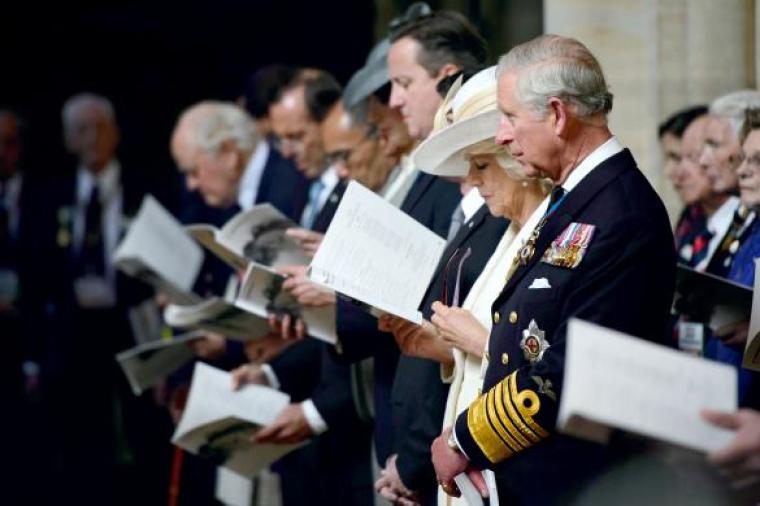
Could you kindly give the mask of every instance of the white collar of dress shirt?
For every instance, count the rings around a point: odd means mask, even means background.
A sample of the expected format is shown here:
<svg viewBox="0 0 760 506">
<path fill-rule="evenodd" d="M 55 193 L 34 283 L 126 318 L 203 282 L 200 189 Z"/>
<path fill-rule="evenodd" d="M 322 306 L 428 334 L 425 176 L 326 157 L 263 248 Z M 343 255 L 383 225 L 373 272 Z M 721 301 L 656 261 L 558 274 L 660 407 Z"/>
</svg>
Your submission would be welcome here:
<svg viewBox="0 0 760 506">
<path fill-rule="evenodd" d="M 614 135 L 605 142 L 599 146 L 580 162 L 576 168 L 569 174 L 566 180 L 561 186 L 568 192 L 572 191 L 592 170 L 608 159 L 622 151 L 625 147 Z"/>
<path fill-rule="evenodd" d="M 331 192 L 339 182 L 339 178 L 336 167 L 331 165 L 324 171 L 320 177 L 320 179 L 324 186 L 325 191 Z"/>
<path fill-rule="evenodd" d="M 247 210 L 253 206 L 259 190 L 262 176 L 270 153 L 270 147 L 266 141 L 260 141 L 256 149 L 251 156 L 241 178 L 240 185 L 238 191 L 238 204 L 242 209 Z"/>
<path fill-rule="evenodd" d="M 82 166 L 78 169 L 77 178 L 77 202 L 84 204 L 88 203 L 91 193 L 93 184 L 97 184 L 99 189 L 101 202 L 107 202 L 119 188 L 120 176 L 120 164 L 116 159 L 112 159 L 102 170 L 99 174 L 95 175 Z"/>
<path fill-rule="evenodd" d="M 734 214 L 740 203 L 740 199 L 735 196 L 730 196 L 707 220 L 707 229 L 715 235 L 722 235 L 728 228 L 733 218 Z"/>
<path fill-rule="evenodd" d="M 460 203 L 464 216 L 464 222 L 469 221 L 477 212 L 485 202 L 477 189 L 478 188 L 472 188 L 462 199 Z"/>
</svg>

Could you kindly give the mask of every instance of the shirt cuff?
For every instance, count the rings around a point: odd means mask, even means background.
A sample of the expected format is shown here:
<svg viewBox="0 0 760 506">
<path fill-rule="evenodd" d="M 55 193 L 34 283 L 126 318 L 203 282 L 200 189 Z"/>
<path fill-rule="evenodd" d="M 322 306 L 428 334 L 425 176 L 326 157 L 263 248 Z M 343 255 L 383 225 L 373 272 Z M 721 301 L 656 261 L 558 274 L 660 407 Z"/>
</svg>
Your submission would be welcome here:
<svg viewBox="0 0 760 506">
<path fill-rule="evenodd" d="M 322 434 L 328 430 L 328 426 L 318 411 L 311 399 L 307 399 L 301 403 L 304 416 L 310 428 L 315 435 Z"/>
<path fill-rule="evenodd" d="M 456 426 L 452 426 L 451 431 L 451 438 L 456 445 L 459 449 L 459 450 L 465 458 L 469 461 L 470 459 L 464 451 L 461 444 L 459 443 L 456 432 L 455 427 Z"/>
<path fill-rule="evenodd" d="M 265 376 L 270 387 L 279 390 L 281 385 L 273 369 L 270 365 L 265 363 L 260 366 L 264 375 Z"/>
</svg>

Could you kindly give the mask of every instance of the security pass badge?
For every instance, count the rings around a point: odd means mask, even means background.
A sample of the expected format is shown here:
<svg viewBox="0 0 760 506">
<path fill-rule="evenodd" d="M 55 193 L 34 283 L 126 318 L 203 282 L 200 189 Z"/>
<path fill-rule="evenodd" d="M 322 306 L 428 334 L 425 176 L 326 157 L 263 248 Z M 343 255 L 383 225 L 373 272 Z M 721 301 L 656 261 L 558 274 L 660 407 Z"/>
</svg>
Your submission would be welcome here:
<svg viewBox="0 0 760 506">
<path fill-rule="evenodd" d="M 523 351 L 525 358 L 532 364 L 533 364 L 542 359 L 544 352 L 550 347 L 545 337 L 545 332 L 540 330 L 535 320 L 533 318 L 529 324 L 528 328 L 522 331 L 523 336 L 520 342 L 520 346 Z"/>
<path fill-rule="evenodd" d="M 595 225 L 580 223 L 571 223 L 551 244 L 547 249 L 543 255 L 542 262 L 556 266 L 568 268 L 575 268 L 581 263 L 595 230 Z"/>
</svg>

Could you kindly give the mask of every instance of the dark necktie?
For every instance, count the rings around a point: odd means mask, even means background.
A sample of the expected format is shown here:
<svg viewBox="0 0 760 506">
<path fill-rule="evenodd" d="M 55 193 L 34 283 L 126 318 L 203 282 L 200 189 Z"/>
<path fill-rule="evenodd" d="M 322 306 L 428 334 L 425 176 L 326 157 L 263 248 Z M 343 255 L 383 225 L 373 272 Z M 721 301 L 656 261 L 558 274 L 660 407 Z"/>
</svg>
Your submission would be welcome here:
<svg viewBox="0 0 760 506">
<path fill-rule="evenodd" d="M 755 218 L 754 212 L 743 205 L 740 205 L 735 212 L 731 224 L 705 270 L 712 274 L 723 277 L 727 277 L 730 270 L 734 255 L 738 250 L 741 243 Z"/>
<path fill-rule="evenodd" d="M 104 247 L 102 228 L 102 207 L 99 195 L 99 190 L 97 184 L 94 184 L 85 211 L 85 224 L 79 256 L 79 275 L 103 276 L 105 274 Z"/>
<path fill-rule="evenodd" d="M 709 248 L 709 244 L 714 235 L 709 229 L 706 228 L 696 235 L 692 244 L 692 255 L 689 264 L 690 266 L 695 267 L 706 258 Z"/>
</svg>

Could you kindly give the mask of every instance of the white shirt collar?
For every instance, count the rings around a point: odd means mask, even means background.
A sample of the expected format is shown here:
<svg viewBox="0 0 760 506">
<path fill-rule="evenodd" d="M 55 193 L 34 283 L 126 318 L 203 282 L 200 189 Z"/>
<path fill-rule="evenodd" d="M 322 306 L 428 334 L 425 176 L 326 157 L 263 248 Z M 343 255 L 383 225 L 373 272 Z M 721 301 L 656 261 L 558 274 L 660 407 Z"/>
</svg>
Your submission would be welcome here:
<svg viewBox="0 0 760 506">
<path fill-rule="evenodd" d="M 568 192 L 572 191 L 592 170 L 603 162 L 622 151 L 624 148 L 623 144 L 614 136 L 598 147 L 579 163 L 577 167 L 569 174 L 566 180 L 561 186 Z"/>
<path fill-rule="evenodd" d="M 242 210 L 249 210 L 254 204 L 257 197 L 264 170 L 270 154 L 270 147 L 266 141 L 261 141 L 250 158 L 241 179 L 238 191 L 238 203 Z"/>
<path fill-rule="evenodd" d="M 464 215 L 464 222 L 469 221 L 477 212 L 485 202 L 477 189 L 478 188 L 473 188 L 461 199 L 460 206 Z"/>
<path fill-rule="evenodd" d="M 734 214 L 740 203 L 740 199 L 735 196 L 730 196 L 707 220 L 707 229 L 716 236 L 720 235 L 722 240 L 722 235 L 726 232 L 732 221 Z"/>
<path fill-rule="evenodd" d="M 97 184 L 99 189 L 101 202 L 107 202 L 114 196 L 119 187 L 120 179 L 120 164 L 116 159 L 112 159 L 103 169 L 99 174 L 95 175 L 82 166 L 79 167 L 77 175 L 77 202 L 86 205 L 90 197 L 93 186 L 93 184 Z"/>
<path fill-rule="evenodd" d="M 337 170 L 334 166 L 330 166 L 324 171 L 320 177 L 320 179 L 323 184 L 325 189 L 329 189 L 329 192 L 331 192 L 339 182 L 339 178 Z"/>
</svg>

